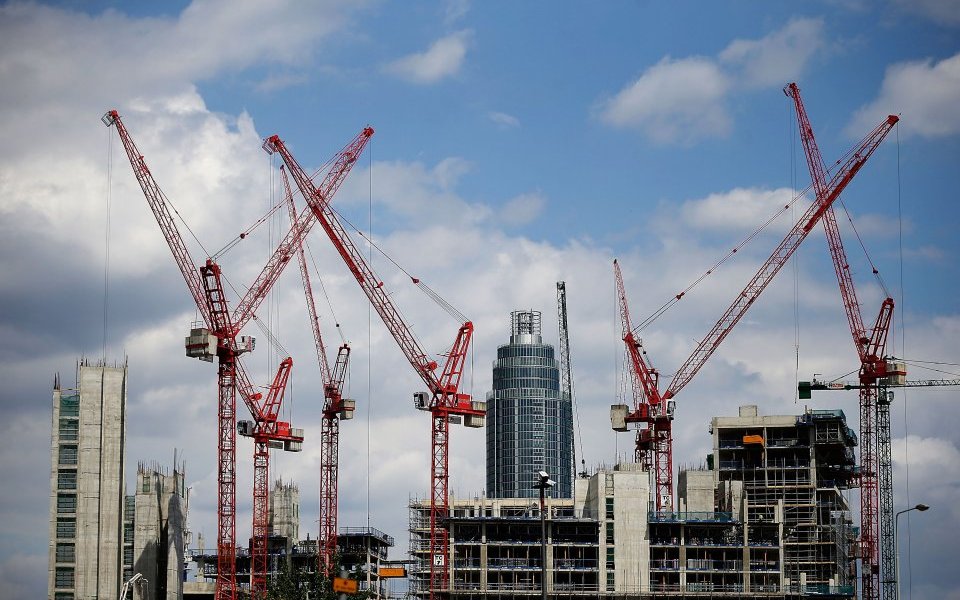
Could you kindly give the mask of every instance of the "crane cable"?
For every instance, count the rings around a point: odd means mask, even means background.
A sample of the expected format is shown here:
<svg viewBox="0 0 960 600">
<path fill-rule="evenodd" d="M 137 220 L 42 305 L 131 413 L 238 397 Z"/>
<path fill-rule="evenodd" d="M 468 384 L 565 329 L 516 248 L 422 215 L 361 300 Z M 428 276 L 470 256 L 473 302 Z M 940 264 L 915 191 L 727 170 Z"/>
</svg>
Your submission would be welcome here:
<svg viewBox="0 0 960 600">
<path fill-rule="evenodd" d="M 796 391 L 794 395 L 794 402 L 796 406 L 799 402 L 800 352 L 800 322 L 799 299 L 799 268 L 797 258 L 795 254 L 791 258 L 791 263 L 793 279 L 794 345 L 795 371 L 794 387 Z M 790 151 L 789 165 L 790 173 L 790 183 L 791 189 L 795 190 L 797 183 L 797 130 L 794 126 L 794 106 L 790 105 L 787 109 L 788 130 L 790 131 L 789 147 Z M 791 208 L 791 220 L 796 223 L 796 209 Z"/>
<path fill-rule="evenodd" d="M 806 193 L 812 189 L 812 183 L 792 198 L 790 202 L 784 205 L 772 216 L 729 251 L 709 269 L 702 274 L 685 288 L 634 327 L 633 333 L 637 334 L 650 325 L 682 299 L 690 291 L 704 280 L 735 255 L 745 246 L 759 235 L 766 228 L 784 214 L 788 210 L 801 198 L 805 197 Z"/>
<path fill-rule="evenodd" d="M 223 247 L 209 257 L 215 261 L 230 251 L 246 238 L 261 225 L 268 220 L 285 205 L 285 198 L 281 197 L 280 200 L 268 208 L 267 212 L 260 217 L 246 229 L 232 239 Z M 332 156 L 316 170 L 309 178 L 312 180 L 318 177 L 320 173 L 326 170 L 335 161 L 335 156 Z M 270 196 L 273 197 L 274 179 L 273 158 L 271 157 L 270 161 L 271 169 L 269 177 L 271 181 L 270 188 L 271 189 Z M 308 205 L 304 210 L 310 210 Z"/>
<path fill-rule="evenodd" d="M 679 293 L 665 303 L 633 328 L 633 333 L 638 334 L 655 321 L 684 297 L 690 291 L 736 254 L 742 248 L 754 239 L 774 221 L 780 217 L 813 188 L 812 181 L 806 188 L 795 195 L 791 201 L 780 209 L 758 228 L 741 241 L 710 268 Z M 829 175 L 839 166 L 846 163 L 849 158 L 853 156 L 858 146 L 849 149 L 842 155 L 826 170 Z"/>
<path fill-rule="evenodd" d="M 113 161 L 113 137 L 107 129 L 107 173 L 105 207 L 105 248 L 103 294 L 103 317 L 102 364 L 106 366 L 108 331 L 108 320 L 109 316 L 108 307 L 109 278 L 110 266 L 111 217 L 112 201 Z"/>
<path fill-rule="evenodd" d="M 898 227 L 899 265 L 900 308 L 899 315 L 901 323 L 900 333 L 901 337 L 901 352 L 906 353 L 906 343 L 904 313 L 904 272 L 902 190 L 899 126 L 896 130 L 897 152 L 897 193 Z M 904 394 L 903 408 L 904 412 L 904 474 L 907 505 L 911 505 L 910 493 L 909 464 L 909 437 L 908 404 L 906 394 Z M 909 581 L 908 590 L 908 597 L 912 595 L 912 561 L 911 554 L 912 548 L 910 530 L 910 516 L 908 512 L 907 517 L 907 573 Z"/>
</svg>

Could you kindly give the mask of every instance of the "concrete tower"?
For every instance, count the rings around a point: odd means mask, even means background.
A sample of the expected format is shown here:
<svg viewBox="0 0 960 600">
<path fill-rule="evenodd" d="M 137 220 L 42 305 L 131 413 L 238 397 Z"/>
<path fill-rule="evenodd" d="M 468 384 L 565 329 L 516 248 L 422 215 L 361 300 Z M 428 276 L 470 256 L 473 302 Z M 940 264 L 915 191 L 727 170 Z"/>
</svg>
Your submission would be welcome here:
<svg viewBox="0 0 960 600">
<path fill-rule="evenodd" d="M 134 562 L 131 573 L 139 573 L 147 579 L 144 597 L 153 600 L 177 600 L 183 597 L 181 575 L 183 571 L 186 536 L 186 490 L 184 469 L 175 465 L 170 475 L 156 464 L 150 467 L 140 464 L 138 468 L 135 495 L 135 518 L 131 524 L 133 532 L 132 555 Z"/>
<path fill-rule="evenodd" d="M 269 521 L 272 535 L 287 537 L 294 544 L 299 541 L 299 490 L 296 484 L 292 482 L 285 482 L 278 478 L 269 496 Z"/>
<path fill-rule="evenodd" d="M 78 365 L 77 389 L 61 389 L 57 380 L 53 394 L 48 593 L 49 600 L 92 598 L 110 599 L 119 597 L 122 575 L 121 536 L 124 502 L 124 446 L 127 367 L 121 366 L 91 365 L 85 362 Z"/>
<path fill-rule="evenodd" d="M 561 392 L 559 369 L 553 346 L 543 343 L 541 333 L 541 313 L 537 311 L 512 311 L 510 343 L 499 346 L 493 370 L 493 390 L 487 394 L 487 495 L 492 498 L 532 498 L 540 495 L 533 487 L 536 471 L 545 470 L 557 483 L 550 495 L 555 498 L 571 498 L 573 491 L 573 425 L 571 400 Z"/>
</svg>

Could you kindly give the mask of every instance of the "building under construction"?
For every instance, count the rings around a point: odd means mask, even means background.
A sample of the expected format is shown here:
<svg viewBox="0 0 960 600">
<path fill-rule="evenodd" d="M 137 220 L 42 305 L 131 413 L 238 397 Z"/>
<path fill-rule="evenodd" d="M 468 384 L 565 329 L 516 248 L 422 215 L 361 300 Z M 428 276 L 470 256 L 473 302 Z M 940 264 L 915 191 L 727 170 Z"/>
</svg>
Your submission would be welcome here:
<svg viewBox="0 0 960 600">
<path fill-rule="evenodd" d="M 858 442 L 842 411 L 807 411 L 798 416 L 759 416 L 755 406 L 743 406 L 736 417 L 712 418 L 713 451 L 705 468 L 679 472 L 676 511 L 658 513 L 651 502 L 651 474 L 635 463 L 606 467 L 576 481 L 574 499 L 547 499 L 543 516 L 546 523 L 546 581 L 541 577 L 541 511 L 537 500 L 476 498 L 451 500 L 450 518 L 444 524 L 450 535 L 449 595 L 456 599 L 540 595 L 543 583 L 552 598 L 718 598 L 852 598 L 855 594 L 854 531 L 845 493 L 855 472 L 853 448 Z M 411 592 L 415 597 L 428 598 L 429 568 L 429 501 L 415 500 L 410 503 Z"/>
</svg>

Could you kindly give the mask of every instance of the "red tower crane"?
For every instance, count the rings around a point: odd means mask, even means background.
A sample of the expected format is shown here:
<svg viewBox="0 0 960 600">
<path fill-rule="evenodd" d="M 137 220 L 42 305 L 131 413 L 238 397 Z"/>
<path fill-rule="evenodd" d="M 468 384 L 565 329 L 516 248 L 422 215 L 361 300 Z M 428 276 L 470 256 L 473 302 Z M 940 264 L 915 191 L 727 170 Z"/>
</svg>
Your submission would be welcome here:
<svg viewBox="0 0 960 600">
<path fill-rule="evenodd" d="M 473 323 L 464 318 L 442 369 L 438 375 L 438 362 L 427 355 L 393 303 L 384 286 L 348 234 L 334 211 L 328 205 L 316 202 L 313 184 L 279 137 L 274 135 L 264 141 L 264 150 L 279 153 L 314 214 L 414 370 L 427 386 L 429 393 L 414 393 L 415 407 L 431 412 L 432 430 L 431 490 L 430 593 L 432 599 L 448 588 L 449 566 L 447 562 L 449 543 L 447 532 L 438 525 L 448 515 L 449 417 L 462 416 L 467 427 L 483 427 L 485 416 L 484 402 L 472 402 L 470 395 L 459 391 L 467 353 L 473 332 Z M 421 283 L 414 278 L 415 285 Z"/>
<path fill-rule="evenodd" d="M 613 406 L 611 414 L 612 424 L 615 430 L 625 431 L 628 423 L 647 423 L 651 434 L 638 435 L 638 443 L 650 438 L 650 450 L 638 447 L 638 454 L 652 451 L 656 481 L 658 510 L 672 510 L 672 445 L 669 428 L 673 410 L 669 402 L 688 384 L 780 270 L 844 189 L 863 166 L 899 119 L 892 114 L 863 139 L 826 185 L 823 194 L 819 194 L 758 271 L 678 370 L 666 391 L 661 394 L 657 386 L 658 374 L 641 355 L 641 343 L 634 338 L 632 328 L 624 332 L 624 341 L 631 356 L 633 382 L 640 384 L 643 393 L 635 396 L 634 410 L 629 413 L 625 405 Z M 625 311 L 626 303 L 621 280 L 618 284 L 622 322 L 629 328 L 629 314 Z"/>
<path fill-rule="evenodd" d="M 231 316 L 222 281 L 220 266 L 210 258 L 198 270 L 181 236 L 168 206 L 168 202 L 116 110 L 110 110 L 101 119 L 106 126 L 115 126 L 133 170 L 192 296 L 205 326 L 192 329 L 186 341 L 187 356 L 211 362 L 215 355 L 218 359 L 218 527 L 217 542 L 218 564 L 216 587 L 216 600 L 235 600 L 237 593 L 235 566 L 236 548 L 235 514 L 236 510 L 236 393 L 238 389 L 251 414 L 257 422 L 263 422 L 263 414 L 258 403 L 263 396 L 253 390 L 239 360 L 240 355 L 253 349 L 254 338 L 239 335 L 240 330 L 250 320 L 315 221 L 311 214 L 305 211 L 278 246 L 253 285 Z M 316 193 L 321 200 L 329 198 L 349 172 L 368 137 L 366 130 L 338 154 L 324 182 L 324 187 Z"/>
<path fill-rule="evenodd" d="M 356 401 L 343 398 L 342 394 L 349 361 L 350 347 L 345 343 L 339 347 L 337 357 L 331 371 L 322 337 L 304 249 L 302 245 L 297 253 L 303 287 L 320 370 L 324 393 L 321 438 L 321 467 L 319 493 L 320 501 L 320 528 L 318 562 L 318 570 L 328 577 L 332 575 L 333 561 L 337 546 L 338 508 L 339 421 L 353 419 Z M 297 222 L 297 213 L 292 191 L 284 166 L 280 166 L 291 222 Z"/>
<path fill-rule="evenodd" d="M 251 541 L 251 598 L 262 599 L 266 597 L 267 551 L 269 533 L 269 474 L 270 448 L 276 448 L 298 453 L 302 448 L 303 430 L 292 428 L 288 422 L 277 420 L 293 361 L 290 357 L 283 360 L 263 402 L 260 415 L 255 421 L 239 421 L 237 429 L 240 435 L 252 438 L 254 443 L 253 518 Z"/>
<path fill-rule="evenodd" d="M 881 531 L 893 531 L 892 498 L 879 504 L 889 506 L 878 522 L 878 500 L 882 494 L 878 494 L 878 467 L 875 430 L 881 419 L 876 413 L 884 408 L 879 403 L 882 380 L 893 373 L 888 371 L 886 356 L 886 344 L 893 316 L 894 301 L 890 296 L 883 300 L 874 326 L 868 333 L 865 327 L 850 268 L 833 208 L 831 205 L 824 213 L 822 219 L 849 326 L 860 361 L 860 476 L 861 526 L 860 530 L 862 599 L 875 600 L 880 596 L 880 565 L 877 547 Z M 818 198 L 828 194 L 827 170 L 819 149 L 797 85 L 793 82 L 784 88 L 784 93 L 794 101 L 802 143 L 815 192 Z M 883 544 L 884 598 L 895 598 L 894 551 L 892 533 L 888 544 Z M 889 427 L 888 413 L 884 423 Z"/>
<path fill-rule="evenodd" d="M 647 427 L 636 431 L 635 461 L 644 466 L 649 473 L 655 470 L 656 506 L 658 511 L 672 512 L 672 424 L 675 401 L 665 401 L 655 392 L 658 388 L 659 372 L 648 362 L 641 341 L 634 335 L 622 275 L 618 261 L 614 259 L 614 267 L 623 339 L 630 362 L 631 389 L 633 396 L 633 412 L 625 416 L 625 406 L 617 408 L 618 415 L 623 415 L 623 424 L 615 423 L 615 429 L 626 431 L 626 423 L 644 423 Z"/>
</svg>

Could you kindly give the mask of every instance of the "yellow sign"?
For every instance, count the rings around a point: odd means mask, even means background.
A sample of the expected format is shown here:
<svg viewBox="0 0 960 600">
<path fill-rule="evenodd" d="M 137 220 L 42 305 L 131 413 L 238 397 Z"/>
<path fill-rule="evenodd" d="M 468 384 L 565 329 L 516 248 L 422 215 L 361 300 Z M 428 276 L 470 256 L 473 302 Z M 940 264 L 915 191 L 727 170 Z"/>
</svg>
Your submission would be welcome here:
<svg viewBox="0 0 960 600">
<path fill-rule="evenodd" d="M 333 580 L 333 591 L 337 592 L 354 593 L 358 592 L 358 582 L 355 580 L 336 577 Z"/>
<path fill-rule="evenodd" d="M 407 573 L 405 567 L 381 567 L 378 572 L 379 578 L 401 578 L 406 577 Z"/>
</svg>

